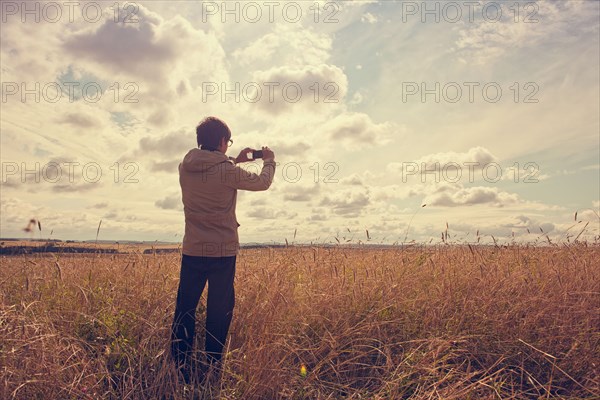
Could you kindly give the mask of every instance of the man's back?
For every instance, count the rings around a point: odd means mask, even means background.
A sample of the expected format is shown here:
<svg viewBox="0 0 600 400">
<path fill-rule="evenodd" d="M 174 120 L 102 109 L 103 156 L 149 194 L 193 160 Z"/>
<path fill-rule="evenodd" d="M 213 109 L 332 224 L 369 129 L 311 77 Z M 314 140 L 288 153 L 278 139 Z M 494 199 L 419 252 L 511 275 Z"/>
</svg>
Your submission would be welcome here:
<svg viewBox="0 0 600 400">
<path fill-rule="evenodd" d="M 237 189 L 258 191 L 268 189 L 271 184 L 275 170 L 275 161 L 265 161 L 260 176 L 249 172 L 237 166 L 222 152 L 197 149 L 192 149 L 187 154 L 179 167 L 179 173 L 185 217 L 185 234 L 183 242 L 183 254 L 195 256 L 205 256 L 220 257 L 237 255 L 239 244 L 237 229 L 239 225 L 236 216 Z"/>
</svg>

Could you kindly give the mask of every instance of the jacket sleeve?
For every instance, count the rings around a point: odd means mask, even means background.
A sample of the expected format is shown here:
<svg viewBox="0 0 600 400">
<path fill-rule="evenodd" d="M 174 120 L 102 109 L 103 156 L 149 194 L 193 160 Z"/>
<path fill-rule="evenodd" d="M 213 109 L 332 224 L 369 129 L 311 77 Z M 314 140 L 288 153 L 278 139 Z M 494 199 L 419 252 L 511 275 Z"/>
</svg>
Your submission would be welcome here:
<svg viewBox="0 0 600 400">
<path fill-rule="evenodd" d="M 268 189 L 272 182 L 274 175 L 276 166 L 275 161 L 264 161 L 262 169 L 260 174 L 256 174 L 245 170 L 237 165 L 233 165 L 229 163 L 225 163 L 225 167 L 223 171 L 223 177 L 224 184 L 235 189 L 254 191 L 263 191 Z"/>
</svg>

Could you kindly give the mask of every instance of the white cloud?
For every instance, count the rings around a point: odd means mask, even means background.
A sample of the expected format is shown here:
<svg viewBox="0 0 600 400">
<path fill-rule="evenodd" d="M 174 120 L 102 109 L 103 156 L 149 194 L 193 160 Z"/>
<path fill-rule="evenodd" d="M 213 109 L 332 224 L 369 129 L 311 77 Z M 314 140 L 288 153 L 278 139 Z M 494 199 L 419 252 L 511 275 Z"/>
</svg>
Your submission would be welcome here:
<svg viewBox="0 0 600 400">
<path fill-rule="evenodd" d="M 261 207 L 254 208 L 245 214 L 249 217 L 263 220 L 282 219 L 290 219 L 295 217 L 298 215 L 296 212 L 292 212 L 284 210 L 276 210 L 271 208 Z"/>
<path fill-rule="evenodd" d="M 361 22 L 365 22 L 371 24 L 373 24 L 377 22 L 378 20 L 378 18 L 374 15 L 372 13 L 366 12 L 361 18 Z"/>
<path fill-rule="evenodd" d="M 363 190 L 341 190 L 332 195 L 325 195 L 319 203 L 320 206 L 327 207 L 329 211 L 335 214 L 347 217 L 356 217 L 360 215 L 364 208 L 370 204 L 369 193 Z"/>
<path fill-rule="evenodd" d="M 439 172 L 445 168 L 455 167 L 457 165 L 461 168 L 467 169 L 480 170 L 486 165 L 496 161 L 497 159 L 490 151 L 483 147 L 478 146 L 471 148 L 465 152 L 452 152 L 452 151 L 429 154 L 412 161 L 407 161 L 402 163 L 394 162 L 388 164 L 387 169 L 392 172 L 414 172 L 422 174 L 430 173 L 430 171 L 435 171 Z"/>
<path fill-rule="evenodd" d="M 270 68 L 274 66 L 306 66 L 327 63 L 329 59 L 332 46 L 332 40 L 330 36 L 325 34 L 316 32 L 312 29 L 288 24 L 275 24 L 272 31 L 254 40 L 245 47 L 236 49 L 232 53 L 233 59 L 243 67 L 252 66 L 258 69 Z"/>
<path fill-rule="evenodd" d="M 200 82 L 219 82 L 228 80 L 228 70 L 225 63 L 225 53 L 214 32 L 207 32 L 193 27 L 189 20 L 179 15 L 166 19 L 140 4 L 136 14 L 139 22 L 126 24 L 114 22 L 112 13 L 107 9 L 102 23 L 74 28 L 70 34 L 66 35 L 59 51 L 64 54 L 64 62 L 73 72 L 101 83 L 108 82 L 102 105 L 106 110 L 128 112 L 138 120 L 156 126 L 166 126 L 182 112 L 181 103 L 195 99 Z M 181 104 L 179 110 L 173 106 L 177 103 Z M 110 101 L 115 96 L 118 101 Z"/>
<path fill-rule="evenodd" d="M 344 99 L 347 93 L 348 82 L 345 73 L 338 66 L 324 64 L 314 66 L 296 67 L 287 66 L 276 67 L 263 71 L 254 72 L 252 80 L 253 85 L 248 87 L 247 97 L 250 104 L 250 108 L 261 110 L 275 116 L 287 112 L 300 112 L 299 106 L 318 114 L 331 113 Z M 256 108 L 251 105 L 256 104 Z"/>
<path fill-rule="evenodd" d="M 548 222 L 541 222 L 537 220 L 531 218 L 524 215 L 520 215 L 515 217 L 513 222 L 502 224 L 501 226 L 517 230 L 521 230 L 521 233 L 525 233 L 522 231 L 528 231 L 527 233 L 533 232 L 538 233 L 548 233 L 552 232 L 555 228 L 555 224 Z"/>
<path fill-rule="evenodd" d="M 368 115 L 363 113 L 349 113 L 341 114 L 326 122 L 322 128 L 322 134 L 334 142 L 346 145 L 349 150 L 355 150 L 366 147 L 386 145 L 390 140 L 394 133 L 397 133 L 398 127 L 393 124 L 388 122 L 378 123 L 374 123 Z"/>
<path fill-rule="evenodd" d="M 291 185 L 288 185 L 284 188 L 283 193 L 283 199 L 286 201 L 303 202 L 307 202 L 315 199 L 318 194 L 320 190 L 319 185 L 315 184 L 309 186 L 305 185 L 300 185 L 295 184 Z"/>
<path fill-rule="evenodd" d="M 355 173 L 343 178 L 339 180 L 340 185 L 341 184 L 350 185 L 358 185 L 363 186 L 365 183 L 364 178 L 360 175 Z"/>
<path fill-rule="evenodd" d="M 305 219 L 309 220 L 307 221 L 316 222 L 326 221 L 330 218 L 328 216 L 322 213 L 314 213 Z"/>
<path fill-rule="evenodd" d="M 99 26 L 93 25 L 86 29 L 71 34 L 64 44 L 64 49 L 77 57 L 85 65 L 92 69 L 102 66 L 108 71 L 121 75 L 126 73 L 130 77 L 139 78 L 148 83 L 158 82 L 163 83 L 174 75 L 173 73 L 178 69 L 210 76 L 212 71 L 223 62 L 224 52 L 215 37 L 200 30 L 194 29 L 188 20 L 180 16 L 166 20 L 140 4 L 137 13 L 137 23 L 115 23 L 112 15 L 106 13 L 104 23 Z M 182 82 L 177 78 L 177 85 Z"/>
<path fill-rule="evenodd" d="M 191 149 L 197 147 L 196 138 L 194 133 L 182 128 L 176 131 L 171 132 L 161 137 L 155 137 L 147 136 L 140 139 L 140 147 L 139 152 L 143 154 L 154 153 L 169 156 L 179 156 Z"/>
<path fill-rule="evenodd" d="M 600 200 L 596 200 L 592 202 L 592 207 L 583 209 L 577 211 L 577 221 L 582 222 L 580 221 L 592 222 L 596 224 L 600 228 Z"/>
<path fill-rule="evenodd" d="M 585 166 L 581 168 L 582 171 L 586 171 L 590 170 L 595 171 L 600 171 L 600 164 L 595 164 L 591 165 Z"/>
<path fill-rule="evenodd" d="M 518 195 L 511 193 L 503 192 L 494 187 L 473 187 L 463 188 L 456 185 L 440 185 L 430 194 L 426 196 L 423 202 L 429 206 L 440 206 L 447 207 L 468 206 L 482 204 L 488 204 L 497 207 L 516 204 L 520 201 Z"/>
<path fill-rule="evenodd" d="M 501 19 L 497 21 L 495 7 L 491 7 L 486 13 L 481 6 L 486 7 L 481 3 L 476 13 L 478 17 L 475 22 L 465 23 L 464 28 L 459 31 L 459 38 L 455 41 L 456 53 L 464 63 L 487 64 L 509 52 L 513 52 L 521 48 L 538 46 L 546 40 L 552 40 L 553 35 L 561 35 L 561 40 L 565 40 L 569 36 L 574 39 L 569 28 L 572 20 L 583 20 L 598 11 L 585 2 L 569 2 L 539 1 L 534 3 L 516 3 L 517 7 L 503 3 L 494 3 L 501 4 Z"/>
<path fill-rule="evenodd" d="M 401 162 L 392 162 L 387 165 L 386 170 L 395 174 L 399 174 L 403 183 L 416 184 L 416 183 L 433 184 L 442 182 L 451 183 L 473 183 L 479 181 L 484 181 L 490 183 L 495 183 L 502 180 L 508 181 L 517 178 L 520 182 L 525 177 L 542 179 L 539 174 L 526 174 L 529 170 L 523 172 L 522 170 L 516 171 L 513 166 L 506 167 L 499 164 L 497 157 L 484 147 L 477 146 L 471 148 L 465 152 L 455 152 L 451 151 L 429 154 L 416 159 L 414 161 L 408 160 Z"/>
<path fill-rule="evenodd" d="M 103 126 L 104 122 L 95 115 L 84 112 L 80 113 L 72 113 L 72 112 L 60 116 L 56 122 L 68 124 L 76 128 L 86 129 L 87 128 L 98 128 Z"/>
<path fill-rule="evenodd" d="M 181 199 L 181 194 L 174 194 L 176 195 L 171 195 L 164 198 L 156 201 L 155 204 L 156 207 L 167 210 L 183 210 L 183 205 Z"/>
<path fill-rule="evenodd" d="M 349 103 L 351 105 L 357 105 L 363 102 L 363 97 L 361 93 L 359 92 L 355 92 L 352 97 Z"/>
</svg>

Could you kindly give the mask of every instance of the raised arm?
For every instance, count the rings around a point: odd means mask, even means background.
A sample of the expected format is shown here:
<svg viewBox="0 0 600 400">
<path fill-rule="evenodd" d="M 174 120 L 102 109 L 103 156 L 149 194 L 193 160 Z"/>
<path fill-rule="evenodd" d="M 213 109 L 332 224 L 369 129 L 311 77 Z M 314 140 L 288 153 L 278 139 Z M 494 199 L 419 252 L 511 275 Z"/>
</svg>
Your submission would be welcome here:
<svg viewBox="0 0 600 400">
<path fill-rule="evenodd" d="M 272 182 L 275 173 L 276 165 L 274 158 L 274 153 L 267 147 L 263 147 L 263 167 L 260 174 L 256 174 L 245 170 L 238 166 L 226 163 L 226 166 L 223 178 L 226 185 L 236 189 L 254 191 L 263 191 L 268 189 Z"/>
</svg>

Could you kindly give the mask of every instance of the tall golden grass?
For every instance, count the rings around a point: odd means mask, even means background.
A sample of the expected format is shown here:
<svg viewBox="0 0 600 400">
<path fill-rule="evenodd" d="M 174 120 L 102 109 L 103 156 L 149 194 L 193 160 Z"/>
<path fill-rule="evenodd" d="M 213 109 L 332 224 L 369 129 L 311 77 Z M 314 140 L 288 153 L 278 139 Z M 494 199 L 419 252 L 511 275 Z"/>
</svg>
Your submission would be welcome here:
<svg viewBox="0 0 600 400">
<path fill-rule="evenodd" d="M 564 246 L 533 247 L 524 245 L 496 246 L 437 246 L 382 249 L 331 247 L 296 247 L 243 250 L 237 258 L 236 307 L 223 367 L 223 378 L 219 388 L 190 390 L 177 380 L 167 352 L 180 266 L 180 255 L 36 255 L 3 257 L 0 272 L 0 399 L 176 399 L 191 398 L 258 399 L 496 399 L 600 398 L 600 247 L 574 243 Z M 199 308 L 197 348 L 203 348 L 203 299 Z"/>
</svg>

